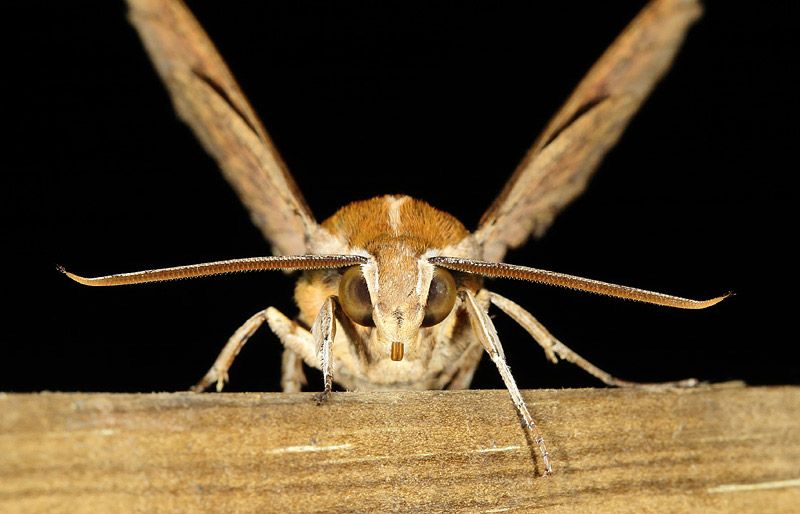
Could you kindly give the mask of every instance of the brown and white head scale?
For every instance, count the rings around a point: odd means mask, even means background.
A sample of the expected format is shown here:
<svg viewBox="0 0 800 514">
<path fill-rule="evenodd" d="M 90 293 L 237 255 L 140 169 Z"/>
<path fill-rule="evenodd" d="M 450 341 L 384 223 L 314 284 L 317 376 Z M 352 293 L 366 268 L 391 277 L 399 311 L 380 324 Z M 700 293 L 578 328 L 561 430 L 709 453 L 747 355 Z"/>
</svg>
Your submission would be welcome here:
<svg viewBox="0 0 800 514">
<path fill-rule="evenodd" d="M 378 359 L 388 357 L 396 361 L 406 358 L 414 360 L 429 357 L 431 352 L 430 344 L 425 348 L 421 331 L 431 325 L 430 315 L 426 320 L 426 309 L 432 282 L 438 286 L 438 275 L 451 272 L 436 269 L 429 258 L 444 255 L 480 259 L 480 248 L 468 230 L 456 218 L 425 203 L 407 196 L 394 196 L 388 195 L 348 204 L 321 224 L 321 232 L 315 240 L 319 246 L 314 252 L 360 255 L 368 260 L 360 266 L 372 304 L 371 327 L 362 325 L 361 330 L 370 357 Z M 301 310 L 301 319 L 310 324 L 318 313 L 322 301 L 327 294 L 335 294 L 335 288 L 330 276 L 315 271 L 309 272 L 299 282 L 296 291 L 296 299 Z M 467 277 L 459 277 L 453 281 L 455 287 L 471 286 L 474 290 L 480 281 Z M 328 287 L 321 287 L 327 279 Z"/>
</svg>

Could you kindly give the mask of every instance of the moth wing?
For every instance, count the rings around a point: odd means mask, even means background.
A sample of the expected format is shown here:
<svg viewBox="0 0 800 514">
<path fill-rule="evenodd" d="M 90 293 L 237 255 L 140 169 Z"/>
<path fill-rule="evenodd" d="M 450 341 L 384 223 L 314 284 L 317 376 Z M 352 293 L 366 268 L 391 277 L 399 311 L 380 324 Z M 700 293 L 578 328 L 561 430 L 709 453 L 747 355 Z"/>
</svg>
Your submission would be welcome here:
<svg viewBox="0 0 800 514">
<path fill-rule="evenodd" d="M 703 12 L 697 0 L 653 0 L 639 13 L 598 60 L 537 139 L 491 206 L 484 214 L 475 233 L 478 240 L 484 247 L 484 259 L 500 262 L 508 248 L 520 247 L 531 235 L 538 236 L 543 234 L 560 211 L 583 191 L 602 159 L 618 140 L 631 119 L 656 84 L 669 68 L 689 28 Z"/>
<path fill-rule="evenodd" d="M 194 16 L 180 0 L 128 0 L 130 20 L 138 32 L 160 76 L 167 87 L 177 114 L 187 123 L 208 153 L 214 158 L 250 213 L 253 221 L 271 244 L 275 254 L 299 255 L 307 253 L 306 240 L 318 227 L 295 182 L 256 115 L 218 52 Z"/>
</svg>

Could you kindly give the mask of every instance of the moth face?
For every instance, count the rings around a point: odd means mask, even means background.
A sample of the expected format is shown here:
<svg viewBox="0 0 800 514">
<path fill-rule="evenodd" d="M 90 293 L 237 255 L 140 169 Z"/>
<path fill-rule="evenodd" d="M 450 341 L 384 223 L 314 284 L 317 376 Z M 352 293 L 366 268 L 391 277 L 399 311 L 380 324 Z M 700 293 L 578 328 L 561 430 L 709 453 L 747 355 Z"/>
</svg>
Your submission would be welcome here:
<svg viewBox="0 0 800 514">
<path fill-rule="evenodd" d="M 402 360 L 404 344 L 416 342 L 420 329 L 437 325 L 447 317 L 454 307 L 456 295 L 456 283 L 451 273 L 443 268 L 438 268 L 421 258 L 394 255 L 390 260 L 376 259 L 363 266 L 354 266 L 345 271 L 339 283 L 339 300 L 346 315 L 357 324 L 376 328 L 379 341 L 391 348 L 392 360 Z"/>
<path fill-rule="evenodd" d="M 340 279 L 338 294 L 340 303 L 348 317 L 357 324 L 374 328 L 370 336 L 372 341 L 391 350 L 392 360 L 403 359 L 403 345 L 415 343 L 419 338 L 420 330 L 440 323 L 453 311 L 456 295 L 456 283 L 449 271 L 434 266 L 428 259 L 445 250 L 450 256 L 479 257 L 479 247 L 468 253 L 458 246 L 465 241 L 473 241 L 465 227 L 455 218 L 421 201 L 405 196 L 390 195 L 351 203 L 341 209 L 323 223 L 322 228 L 331 238 L 331 245 L 317 244 L 312 248 L 315 253 L 338 253 L 359 255 L 367 258 L 367 263 L 347 269 Z"/>
</svg>

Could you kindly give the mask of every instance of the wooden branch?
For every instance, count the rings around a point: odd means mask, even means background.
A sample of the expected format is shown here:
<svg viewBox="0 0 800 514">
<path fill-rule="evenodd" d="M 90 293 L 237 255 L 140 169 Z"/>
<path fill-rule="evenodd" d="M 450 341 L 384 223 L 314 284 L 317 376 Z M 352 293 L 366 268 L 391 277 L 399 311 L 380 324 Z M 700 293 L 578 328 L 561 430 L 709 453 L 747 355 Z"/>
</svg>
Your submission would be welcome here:
<svg viewBox="0 0 800 514">
<path fill-rule="evenodd" d="M 316 407 L 310 394 L 60 394 L 0 394 L 0 512 L 327 512 L 362 511 L 528 512 L 540 507 L 551 512 L 699 512 L 718 511 L 787 512 L 800 510 L 800 387 L 716 387 L 658 393 L 622 389 L 538 390 L 524 393 L 551 451 L 555 474 L 543 478 L 538 453 L 519 423 L 505 391 L 336 393 L 329 404 Z"/>
</svg>

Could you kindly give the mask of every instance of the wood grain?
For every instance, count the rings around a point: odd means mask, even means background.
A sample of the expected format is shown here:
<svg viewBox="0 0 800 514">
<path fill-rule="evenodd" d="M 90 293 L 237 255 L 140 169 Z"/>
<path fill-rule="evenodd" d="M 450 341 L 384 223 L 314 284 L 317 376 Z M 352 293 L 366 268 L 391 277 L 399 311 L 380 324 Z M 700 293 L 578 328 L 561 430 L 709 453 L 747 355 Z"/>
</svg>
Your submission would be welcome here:
<svg viewBox="0 0 800 514">
<path fill-rule="evenodd" d="M 76 393 L 0 394 L 0 512 L 372 512 L 376 511 L 473 512 L 528 512 L 539 509 L 551 512 L 716 512 L 798 512 L 800 501 L 800 387 L 715 387 L 659 393 L 617 389 L 541 390 L 524 392 L 551 450 L 555 474 L 542 478 L 536 449 L 526 437 L 505 391 L 334 393 L 331 403 L 316 407 L 310 394 L 203 394 L 181 393 L 135 394 L 84 394 Z"/>
</svg>

